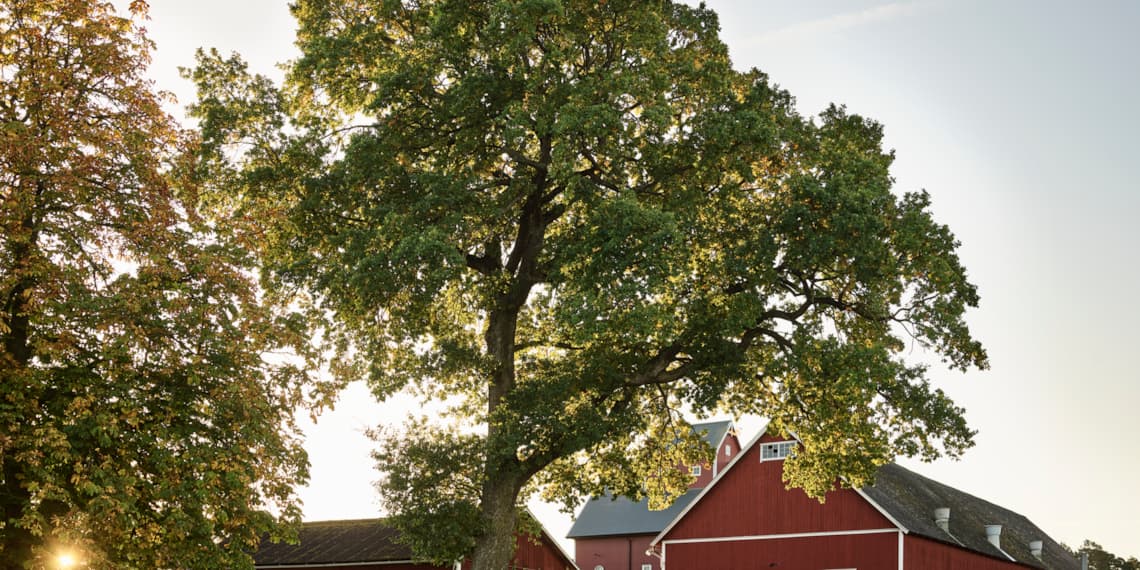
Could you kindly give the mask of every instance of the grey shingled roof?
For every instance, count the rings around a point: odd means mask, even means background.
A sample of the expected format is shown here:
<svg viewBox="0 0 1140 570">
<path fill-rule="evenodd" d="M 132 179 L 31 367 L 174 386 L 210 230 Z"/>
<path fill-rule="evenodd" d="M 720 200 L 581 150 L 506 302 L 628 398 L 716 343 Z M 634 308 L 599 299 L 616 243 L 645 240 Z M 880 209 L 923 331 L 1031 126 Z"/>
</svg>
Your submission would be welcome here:
<svg viewBox="0 0 1140 570">
<path fill-rule="evenodd" d="M 254 555 L 256 568 L 268 568 L 283 565 L 342 563 L 385 562 L 411 560 L 410 548 L 395 542 L 398 532 L 384 523 L 383 519 L 361 519 L 355 520 L 325 521 L 304 523 L 300 530 L 298 544 L 273 543 L 267 540 L 262 541 L 259 549 Z"/>
<path fill-rule="evenodd" d="M 667 510 L 651 511 L 648 507 L 648 500 L 633 501 L 625 497 L 614 498 L 610 495 L 591 499 L 584 507 L 567 534 L 567 538 L 578 538 L 619 535 L 654 534 L 664 529 L 699 493 L 700 488 L 691 489 L 681 496 Z M 703 441 L 715 450 L 732 427 L 734 422 L 728 420 L 692 423 L 693 431 L 701 435 Z"/>
<path fill-rule="evenodd" d="M 697 423 L 691 424 L 692 430 L 696 433 L 702 434 L 702 439 L 715 450 L 728 432 L 732 428 L 733 422 L 729 420 L 717 421 Z"/>
<path fill-rule="evenodd" d="M 592 499 L 585 505 L 567 534 L 567 538 L 581 538 L 603 536 L 648 534 L 656 534 L 662 530 L 700 493 L 701 489 L 690 489 L 665 510 L 653 511 L 648 508 L 648 499 L 633 501 L 628 498 L 619 496 L 615 498 L 609 495 Z"/>
<path fill-rule="evenodd" d="M 1025 517 L 1007 509 L 925 477 L 894 464 L 887 464 L 878 471 L 874 485 L 860 490 L 913 534 L 939 541 L 960 546 L 976 552 L 1003 559 L 1008 559 L 986 539 L 985 525 L 998 524 L 1003 526 L 1000 538 L 1001 549 L 1020 563 L 1033 567 L 1054 570 L 1076 570 L 1080 568 L 1079 562 L 1037 526 Z M 935 522 L 933 511 L 937 508 L 950 508 L 949 533 L 940 529 Z M 1031 555 L 1028 544 L 1035 540 L 1043 540 L 1043 554 L 1040 560 Z"/>
</svg>

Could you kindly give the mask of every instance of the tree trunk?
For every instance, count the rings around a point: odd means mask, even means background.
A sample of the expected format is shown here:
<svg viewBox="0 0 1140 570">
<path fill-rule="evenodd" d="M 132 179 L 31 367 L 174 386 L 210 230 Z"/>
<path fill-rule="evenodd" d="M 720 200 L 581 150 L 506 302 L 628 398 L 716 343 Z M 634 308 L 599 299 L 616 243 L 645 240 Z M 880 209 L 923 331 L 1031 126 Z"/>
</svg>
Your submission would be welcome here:
<svg viewBox="0 0 1140 570">
<path fill-rule="evenodd" d="M 477 539 L 472 558 L 472 570 L 503 570 L 509 567 L 515 550 L 516 542 L 515 533 L 517 525 L 516 503 L 521 486 L 520 477 L 511 474 L 487 481 L 484 485 L 481 508 L 485 526 L 483 534 Z"/>
<path fill-rule="evenodd" d="M 26 382 L 17 371 L 25 370 L 31 361 L 32 351 L 30 343 L 31 323 L 28 312 L 28 298 L 37 283 L 29 275 L 32 253 L 38 238 L 33 215 L 30 211 L 22 219 L 21 227 L 27 234 L 23 241 L 15 240 L 10 250 L 14 268 L 22 274 L 11 290 L 3 292 L 0 321 L 4 326 L 0 339 L 0 366 L 7 368 L 9 373 L 0 377 L 3 382 Z M 22 485 L 22 467 L 14 456 L 14 449 L 5 449 L 0 457 L 0 547 L 0 570 L 23 570 L 31 558 L 38 539 L 31 531 L 15 525 L 32 503 L 31 493 Z M 36 207 L 44 189 L 42 183 L 36 188 Z"/>
<path fill-rule="evenodd" d="M 28 530 L 15 526 L 14 522 L 23 516 L 23 506 L 27 504 L 30 498 L 26 490 L 19 484 L 16 465 L 13 459 L 5 455 L 1 457 L 3 482 L 0 488 L 0 501 L 2 508 L 0 514 L 3 518 L 4 527 L 0 532 L 0 570 L 20 570 L 24 568 L 23 561 L 30 560 L 33 546 L 33 536 Z"/>
</svg>

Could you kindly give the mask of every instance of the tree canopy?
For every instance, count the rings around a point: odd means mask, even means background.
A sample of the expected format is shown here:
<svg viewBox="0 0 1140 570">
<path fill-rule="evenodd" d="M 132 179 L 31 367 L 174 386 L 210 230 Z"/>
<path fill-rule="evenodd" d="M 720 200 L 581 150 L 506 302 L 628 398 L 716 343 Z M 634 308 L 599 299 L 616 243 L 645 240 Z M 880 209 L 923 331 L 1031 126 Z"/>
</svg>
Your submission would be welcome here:
<svg viewBox="0 0 1140 570">
<path fill-rule="evenodd" d="M 287 360 L 264 358 L 265 352 L 293 346 L 303 356 L 307 340 L 285 315 L 259 300 L 246 250 L 222 242 L 224 222 L 202 217 L 183 157 L 194 143 L 161 109 L 162 98 L 143 77 L 151 46 L 138 24 L 145 16 L 145 3 L 133 2 L 131 18 L 116 16 L 109 3 L 93 0 L 4 0 L 0 2 L 0 472 L 0 569 L 56 567 L 54 558 L 66 552 L 89 568 L 226 568 L 250 566 L 249 549 L 278 522 L 300 519 L 293 487 L 307 478 L 305 456 L 293 428 L 293 410 L 301 400 L 304 375 Z"/>
<path fill-rule="evenodd" d="M 1101 545 L 1093 541 L 1086 539 L 1080 548 L 1074 553 L 1078 556 L 1088 556 L 1088 570 L 1140 570 L 1140 561 L 1133 557 L 1126 559 L 1106 551 Z"/>
<path fill-rule="evenodd" d="M 785 464 L 787 481 L 821 497 L 841 475 L 851 485 L 866 483 L 876 467 L 900 454 L 928 458 L 962 453 L 973 437 L 958 408 L 928 381 L 925 366 L 904 359 L 907 346 L 924 346 L 953 368 L 986 367 L 987 357 L 963 319 L 979 298 L 957 256 L 954 234 L 933 219 L 926 192 L 894 194 L 881 125 L 834 105 L 813 118 L 798 115 L 792 98 L 758 70 L 734 71 L 712 10 L 660 0 L 297 1 L 300 53 L 283 88 L 248 73 L 239 58 L 204 52 L 194 73 L 203 140 L 202 180 L 238 215 L 273 228 L 254 227 L 269 289 L 311 294 L 313 324 L 345 379 L 366 377 L 380 398 L 409 387 L 426 398 L 449 398 L 459 430 L 426 424 L 380 437 L 381 494 L 396 523 L 422 555 L 446 562 L 472 551 L 475 569 L 502 568 L 509 558 L 518 502 L 536 491 L 571 508 L 586 494 L 648 495 L 661 506 L 684 490 L 689 476 L 675 467 L 709 458 L 681 413 L 761 414 L 803 441 L 803 451 Z"/>
</svg>

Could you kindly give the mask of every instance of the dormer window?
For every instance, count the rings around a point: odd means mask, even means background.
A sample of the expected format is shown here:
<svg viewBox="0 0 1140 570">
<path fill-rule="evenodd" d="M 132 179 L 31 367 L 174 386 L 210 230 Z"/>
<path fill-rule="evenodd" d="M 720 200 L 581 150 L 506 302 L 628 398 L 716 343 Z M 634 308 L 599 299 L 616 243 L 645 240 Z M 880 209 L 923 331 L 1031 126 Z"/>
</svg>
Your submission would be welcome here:
<svg viewBox="0 0 1140 570">
<path fill-rule="evenodd" d="M 778 442 L 763 443 L 761 447 L 761 461 L 782 460 L 794 454 L 794 450 L 797 443 L 796 441 L 782 441 Z"/>
</svg>

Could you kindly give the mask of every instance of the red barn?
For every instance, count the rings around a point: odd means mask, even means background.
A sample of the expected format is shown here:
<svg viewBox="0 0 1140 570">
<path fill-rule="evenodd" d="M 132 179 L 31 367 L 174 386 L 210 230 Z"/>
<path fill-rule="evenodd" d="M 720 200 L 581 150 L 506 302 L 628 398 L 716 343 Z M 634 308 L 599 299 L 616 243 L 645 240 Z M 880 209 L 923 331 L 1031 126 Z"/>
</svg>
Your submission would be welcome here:
<svg viewBox="0 0 1140 570">
<path fill-rule="evenodd" d="M 351 568 L 355 570 L 459 570 L 469 565 L 459 563 L 449 566 L 438 566 L 415 561 L 409 548 L 399 543 L 397 531 L 384 523 L 383 519 L 305 522 L 300 530 L 298 545 L 264 542 L 254 556 L 256 569 L 326 570 L 332 568 Z M 543 529 L 540 537 L 518 536 L 516 552 L 512 561 L 511 570 L 577 570 L 577 566 Z"/>
<path fill-rule="evenodd" d="M 689 466 L 689 470 L 696 477 L 689 490 L 667 509 L 659 511 L 650 511 L 646 498 L 636 502 L 625 497 L 606 496 L 593 499 L 586 504 L 576 519 L 567 536 L 575 540 L 575 559 L 583 570 L 659 570 L 661 560 L 646 553 L 653 537 L 668 525 L 705 487 L 709 485 L 740 452 L 740 445 L 731 420 L 692 424 L 692 428 L 716 452 L 710 464 Z"/>
<path fill-rule="evenodd" d="M 874 485 L 861 489 L 835 489 L 822 504 L 799 489 L 786 489 L 782 475 L 783 459 L 795 451 L 798 442 L 761 433 L 724 469 L 722 474 L 683 507 L 676 518 L 650 541 L 663 570 L 739 569 L 952 570 L 1080 569 L 1078 561 L 1024 516 L 891 464 L 880 469 Z"/>
</svg>

